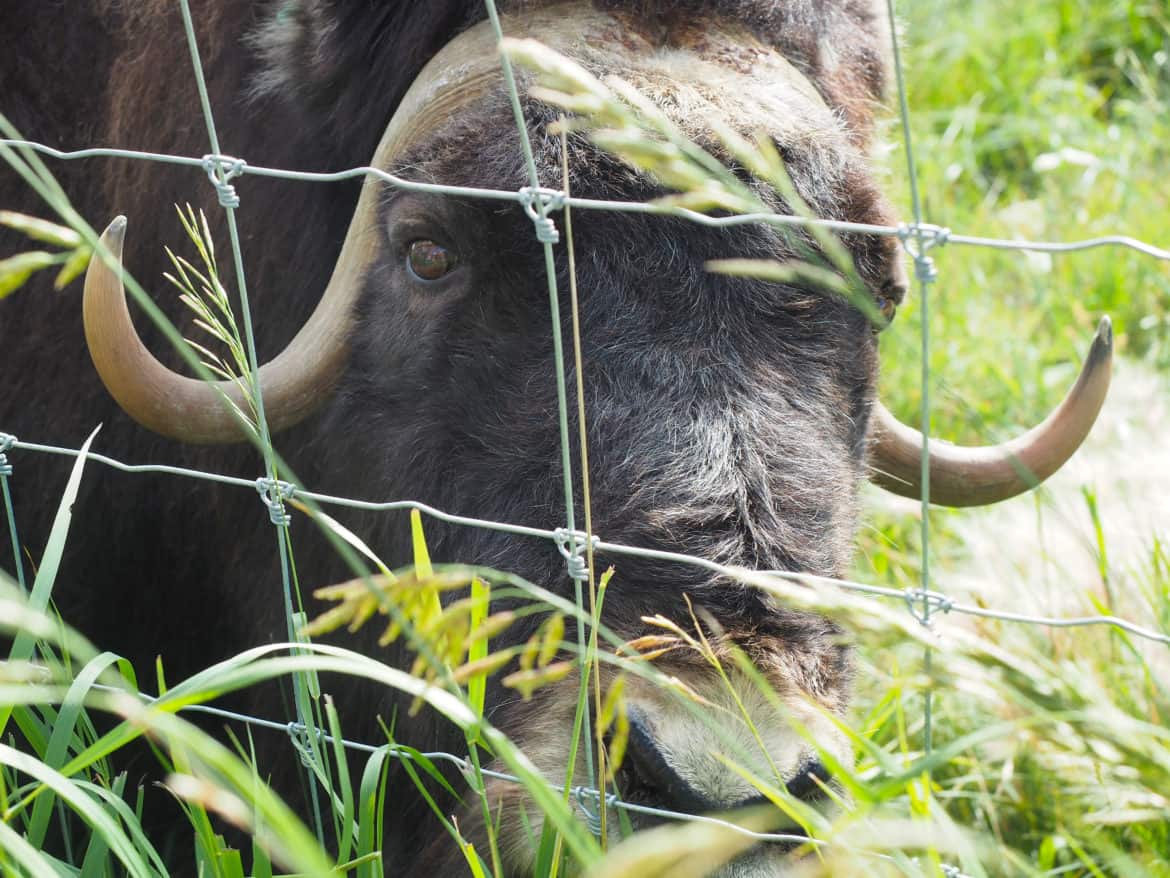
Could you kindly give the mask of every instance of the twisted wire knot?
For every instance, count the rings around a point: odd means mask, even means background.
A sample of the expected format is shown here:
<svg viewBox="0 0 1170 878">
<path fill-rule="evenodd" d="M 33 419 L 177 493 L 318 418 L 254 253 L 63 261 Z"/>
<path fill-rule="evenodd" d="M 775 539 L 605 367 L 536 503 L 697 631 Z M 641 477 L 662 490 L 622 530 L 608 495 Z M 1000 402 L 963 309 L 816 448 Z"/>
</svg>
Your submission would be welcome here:
<svg viewBox="0 0 1170 878">
<path fill-rule="evenodd" d="M 903 224 L 898 227 L 897 236 L 906 252 L 910 255 L 914 262 L 916 275 L 923 284 L 931 283 L 937 279 L 938 272 L 933 260 L 928 254 L 931 249 L 943 246 L 949 242 L 951 232 L 949 228 L 928 224 L 918 223 L 914 224 Z"/>
<path fill-rule="evenodd" d="M 582 786 L 577 786 L 572 789 L 574 799 L 587 827 L 594 836 L 599 838 L 601 834 L 600 797 L 598 791 Z"/>
<path fill-rule="evenodd" d="M 571 531 L 566 528 L 559 528 L 554 531 L 554 538 L 557 544 L 559 552 L 566 561 L 566 565 L 570 578 L 581 581 L 587 581 L 589 577 L 589 568 L 585 557 L 582 553 L 586 545 L 587 535 L 580 531 Z M 597 538 L 593 537 L 593 543 L 596 548 Z"/>
<path fill-rule="evenodd" d="M 17 440 L 16 436 L 6 433 L 0 432 L 0 476 L 11 476 L 13 472 L 12 464 L 7 460 L 6 452 L 14 447 Z"/>
<path fill-rule="evenodd" d="M 559 232 L 553 220 L 547 215 L 551 212 L 562 209 L 565 203 L 565 194 L 557 190 L 529 187 L 522 187 L 518 192 L 519 201 L 528 217 L 533 221 L 537 239 L 542 243 L 555 244 L 559 242 Z"/>
<path fill-rule="evenodd" d="M 17 437 L 14 435 L 0 432 L 0 453 L 6 452 L 12 448 L 17 441 Z"/>
<path fill-rule="evenodd" d="M 577 555 L 567 556 L 566 562 L 569 575 L 571 579 L 583 581 L 587 581 L 589 576 L 589 572 L 586 560 L 583 556 Z"/>
<path fill-rule="evenodd" d="M 240 206 L 240 200 L 235 188 L 230 182 L 234 178 L 244 173 L 247 163 L 241 159 L 223 155 L 208 154 L 202 157 L 202 166 L 210 181 L 216 190 L 220 205 L 226 208 L 235 208 Z"/>
<path fill-rule="evenodd" d="M 949 613 L 953 608 L 953 600 L 942 593 L 920 589 L 908 588 L 903 591 L 903 598 L 910 613 L 920 624 L 929 627 L 930 621 L 923 610 L 922 606 L 932 607 L 944 613 Z"/>
<path fill-rule="evenodd" d="M 474 766 L 469 760 L 455 757 L 455 762 L 457 769 L 471 790 L 478 792 L 482 792 L 482 788 L 481 779 Z"/>
<path fill-rule="evenodd" d="M 913 618 L 920 624 L 925 625 L 929 624 L 928 619 L 925 614 L 920 608 L 920 603 L 926 595 L 921 589 L 906 588 L 903 592 L 903 597 L 908 611 Z"/>
<path fill-rule="evenodd" d="M 284 501 L 291 499 L 295 496 L 296 489 L 294 484 L 266 477 L 256 479 L 255 486 L 257 491 L 268 510 L 271 522 L 277 527 L 286 527 L 291 523 L 291 519 L 284 505 Z"/>
<path fill-rule="evenodd" d="M 309 730 L 301 722 L 291 721 L 286 724 L 286 731 L 304 766 L 310 769 L 314 768 L 315 760 L 310 742 Z"/>
</svg>

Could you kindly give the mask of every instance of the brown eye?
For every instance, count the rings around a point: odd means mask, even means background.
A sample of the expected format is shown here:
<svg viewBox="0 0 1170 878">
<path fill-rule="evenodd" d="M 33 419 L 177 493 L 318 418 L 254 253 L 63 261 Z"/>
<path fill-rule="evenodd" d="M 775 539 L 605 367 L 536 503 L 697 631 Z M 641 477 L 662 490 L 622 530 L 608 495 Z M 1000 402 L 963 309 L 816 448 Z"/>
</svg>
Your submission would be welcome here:
<svg viewBox="0 0 1170 878">
<path fill-rule="evenodd" d="M 430 240 L 423 239 L 412 242 L 409 247 L 407 261 L 410 271 L 418 278 L 425 281 L 435 281 L 440 279 L 452 270 L 457 262 L 455 254 L 446 248 Z"/>
<path fill-rule="evenodd" d="M 895 300 L 890 297 L 883 296 L 878 299 L 878 308 L 885 319 L 887 323 L 893 320 L 895 316 L 897 308 Z"/>
</svg>

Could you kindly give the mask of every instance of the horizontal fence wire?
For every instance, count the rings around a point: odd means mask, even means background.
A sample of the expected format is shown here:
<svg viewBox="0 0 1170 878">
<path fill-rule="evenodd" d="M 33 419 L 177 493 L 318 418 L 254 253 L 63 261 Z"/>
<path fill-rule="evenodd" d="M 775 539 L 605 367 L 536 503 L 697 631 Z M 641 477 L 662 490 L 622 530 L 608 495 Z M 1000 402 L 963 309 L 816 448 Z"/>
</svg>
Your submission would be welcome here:
<svg viewBox="0 0 1170 878">
<path fill-rule="evenodd" d="M 200 169 L 211 175 L 221 166 L 230 169 L 236 178 L 249 175 L 312 183 L 336 182 L 371 176 L 403 190 L 531 204 L 534 198 L 573 208 L 618 212 L 656 214 L 681 217 L 704 226 L 727 227 L 756 224 L 796 227 L 816 227 L 831 231 L 890 237 L 917 242 L 920 237 L 937 247 L 946 244 L 1016 251 L 1068 253 L 1110 246 L 1131 249 L 1160 261 L 1170 261 L 1170 250 L 1130 236 L 1112 235 L 1069 241 L 1049 241 L 1025 239 L 1002 239 L 956 233 L 947 228 L 927 223 L 907 223 L 895 225 L 868 224 L 801 216 L 770 213 L 750 213 L 716 217 L 682 207 L 652 202 L 617 201 L 565 196 L 562 190 L 546 187 L 524 187 L 514 190 L 468 187 L 412 181 L 371 166 L 360 166 L 333 172 L 309 172 L 258 166 L 230 156 L 188 157 L 126 149 L 96 148 L 65 151 L 35 141 L 0 138 L 0 145 L 28 149 L 62 160 L 108 157 L 168 163 Z"/>
<path fill-rule="evenodd" d="M 614 793 L 605 793 L 605 799 L 608 806 L 637 813 L 680 820 L 699 820 L 728 827 L 748 836 L 764 841 L 810 844 L 816 846 L 828 844 L 802 835 L 778 833 L 761 833 L 718 818 L 660 809 L 623 801 Z M 296 721 L 284 722 L 258 717 L 208 705 L 188 705 L 180 708 L 179 713 L 198 713 L 251 726 L 286 733 L 296 744 L 314 731 Z M 476 774 L 511 783 L 522 783 L 520 778 L 511 774 L 481 767 L 478 771 L 467 759 L 444 751 L 420 752 L 417 755 L 434 762 L 442 762 L 452 765 L 474 786 Z M 407 760 L 416 760 L 416 751 L 411 748 L 392 744 L 376 745 L 345 738 L 337 738 L 319 728 L 315 733 L 320 742 L 340 745 L 348 750 L 370 754 L 384 751 L 396 758 Z M 570 787 L 569 792 L 578 805 L 593 806 L 601 797 L 599 790 L 586 784 Z M 92 689 L 126 695 L 125 690 L 96 683 Z M 131 693 L 148 705 L 159 700 L 141 692 Z M 550 782 L 549 787 L 560 795 L 565 792 L 565 787 Z"/>
<path fill-rule="evenodd" d="M 1065 618 L 1009 612 L 960 602 L 935 591 L 913 588 L 899 589 L 837 578 L 780 570 L 749 571 L 698 556 L 607 541 L 594 534 L 592 545 L 595 552 L 686 564 L 734 578 L 750 573 L 752 577 L 815 587 L 832 588 L 905 602 L 913 610 L 925 601 L 938 611 L 1015 623 L 1057 628 L 1109 626 L 1150 641 L 1170 646 L 1170 633 L 1157 631 L 1113 615 L 1099 615 Z M 307 490 L 286 482 L 279 482 L 280 494 L 286 499 L 302 497 L 325 506 L 383 512 L 416 510 L 438 521 L 461 526 L 479 528 L 552 541 L 562 546 L 587 540 L 586 533 L 562 528 L 539 528 L 454 514 L 421 502 L 407 499 L 380 501 L 361 500 Z M 129 464 L 103 454 L 86 452 L 86 459 L 126 473 L 170 475 L 209 481 L 258 492 L 263 499 L 271 483 L 265 478 L 249 479 L 166 465 Z M 76 457 L 82 453 L 77 449 L 23 441 L 9 434 L 0 433 L 0 443 L 8 440 L 8 450 Z"/>
<path fill-rule="evenodd" d="M 928 264 L 927 251 L 947 244 L 1005 250 L 1050 253 L 1069 253 L 1104 247 L 1126 248 L 1158 260 L 1170 262 L 1170 250 L 1126 235 L 1110 235 L 1070 241 L 1003 239 L 961 234 L 923 221 L 916 209 L 914 223 L 895 225 L 864 224 L 812 217 L 761 213 L 714 217 L 686 208 L 654 202 L 621 202 L 576 197 L 532 179 L 531 185 L 512 190 L 457 186 L 408 180 L 379 168 L 364 165 L 334 172 L 296 171 L 250 164 L 246 160 L 216 152 L 198 157 L 109 148 L 61 150 L 36 141 L 2 138 L 0 146 L 29 150 L 61 160 L 113 158 L 164 163 L 192 168 L 206 174 L 229 213 L 240 201 L 232 181 L 249 176 L 309 183 L 330 183 L 373 177 L 402 190 L 519 203 L 546 234 L 541 240 L 547 245 L 556 233 L 548 213 L 566 208 L 674 216 L 708 227 L 734 227 L 760 223 L 783 227 L 815 227 L 834 232 L 897 238 L 922 269 Z M 545 529 L 458 515 L 410 499 L 371 501 L 322 494 L 267 476 L 252 480 L 175 466 L 127 463 L 103 454 L 87 452 L 86 459 L 126 473 L 164 475 L 203 480 L 255 491 L 272 513 L 273 496 L 285 501 L 298 496 L 329 506 L 379 512 L 416 510 L 440 522 L 553 541 L 569 560 L 588 542 L 595 552 L 685 564 L 737 579 L 749 573 L 754 579 L 836 589 L 904 602 L 909 613 L 924 627 L 933 628 L 938 614 L 957 614 L 1052 628 L 1107 626 L 1153 642 L 1170 645 L 1170 635 L 1112 615 L 1063 618 L 1009 612 L 962 603 L 927 587 L 900 589 L 786 571 L 747 571 L 697 556 L 610 542 L 575 529 L 570 518 L 569 527 Z M 830 844 L 800 835 L 755 832 L 720 818 L 675 812 L 621 801 L 617 795 L 582 785 L 567 790 L 586 818 L 596 819 L 599 804 L 656 817 L 720 825 L 761 841 L 817 846 Z M 334 740 L 327 732 L 298 721 L 282 722 L 241 714 L 208 705 L 191 705 L 182 709 L 287 733 L 304 757 L 309 737 L 314 745 Z M 2 451 L 79 457 L 78 449 L 28 442 L 0 431 L 0 477 L 9 514 L 18 576 L 22 571 L 7 483 L 14 469 Z M 453 765 L 474 788 L 477 774 L 519 784 L 517 776 L 475 766 L 470 760 L 448 752 L 421 753 L 424 758 Z M 398 758 L 415 758 L 412 751 L 389 744 L 380 746 L 343 739 L 337 742 L 351 750 L 370 753 L 384 751 Z M 937 867 L 948 878 L 967 878 L 957 867 L 943 863 Z M 866 852 L 876 858 L 892 861 L 890 855 Z M 564 786 L 549 785 L 560 794 L 566 793 Z"/>
<path fill-rule="evenodd" d="M 477 783 L 477 775 L 517 784 L 523 783 L 520 778 L 508 773 L 475 766 L 467 759 L 444 751 L 424 752 L 393 744 L 376 745 L 344 738 L 337 738 L 322 729 L 313 730 L 297 721 L 283 722 L 258 717 L 208 705 L 188 705 L 180 708 L 179 713 L 197 713 L 258 728 L 287 733 L 296 748 L 302 752 L 306 736 L 315 733 L 318 742 L 324 744 L 338 744 L 349 751 L 370 754 L 384 752 L 394 758 L 407 761 L 416 761 L 420 758 L 454 766 L 474 790 Z M 607 807 L 652 817 L 719 826 L 760 842 L 794 844 L 817 848 L 841 845 L 794 833 L 760 832 L 719 817 L 674 811 L 625 801 L 613 793 L 604 793 Z M 598 789 L 578 784 L 567 790 L 573 800 L 586 814 L 591 814 L 603 796 Z M 124 690 L 101 684 L 94 684 L 91 689 L 118 694 L 132 694 L 146 704 L 152 704 L 160 700 L 141 692 L 128 693 Z M 941 863 L 941 873 L 948 878 L 970 878 L 956 867 Z M 894 862 L 893 856 L 872 851 L 859 851 L 872 858 Z M 565 794 L 564 786 L 548 783 L 549 788 L 559 794 Z"/>
<path fill-rule="evenodd" d="M 774 214 L 745 214 L 715 218 L 689 209 L 649 202 L 618 202 L 567 196 L 559 190 L 540 187 L 500 190 L 410 181 L 368 165 L 335 172 L 304 172 L 258 166 L 228 156 L 210 155 L 197 158 L 130 150 L 97 148 L 62 151 L 34 141 L 0 138 L 0 145 L 29 149 L 60 159 L 110 157 L 161 162 L 202 169 L 221 194 L 226 184 L 220 170 L 235 178 L 246 174 L 302 182 L 336 182 L 371 176 L 404 190 L 515 202 L 530 207 L 538 200 L 549 210 L 562 207 L 677 216 L 705 226 L 730 227 L 759 223 L 793 227 L 811 227 L 900 239 L 913 256 L 920 257 L 926 250 L 947 244 L 1033 252 L 1068 253 L 1108 246 L 1127 248 L 1161 261 L 1170 261 L 1170 251 L 1128 236 L 1114 235 L 1063 242 L 1000 239 L 957 234 L 948 229 L 923 222 L 886 226 Z M 453 514 L 414 500 L 367 501 L 315 492 L 268 477 L 249 479 L 170 465 L 128 463 L 100 453 L 88 452 L 85 458 L 125 473 L 167 475 L 208 481 L 257 491 L 265 501 L 274 488 L 284 500 L 299 496 L 327 505 L 366 511 L 398 511 L 414 509 L 438 521 L 555 541 L 568 557 L 569 547 L 582 546 L 588 535 L 570 528 L 544 529 Z M 963 603 L 926 588 L 897 589 L 841 579 L 773 570 L 751 572 L 753 577 L 842 590 L 902 601 L 919 624 L 932 628 L 931 610 L 1022 624 L 1060 628 L 1108 626 L 1162 645 L 1170 645 L 1170 635 L 1112 615 L 1064 618 L 1008 612 Z M 717 817 L 684 813 L 621 801 L 618 795 L 579 784 L 568 791 L 586 819 L 594 818 L 602 798 L 608 807 L 665 819 L 715 824 L 762 842 L 825 846 L 831 843 L 800 835 L 757 832 Z M 749 572 L 697 556 L 610 542 L 593 536 L 593 551 L 691 565 L 734 578 Z M 182 709 L 288 733 L 296 746 L 314 731 L 317 742 L 333 742 L 329 734 L 296 721 L 284 723 L 204 705 L 193 705 Z M 0 431 L 0 443 L 9 450 L 78 457 L 79 449 L 23 441 Z M 451 764 L 470 782 L 478 771 L 467 758 L 445 752 L 423 753 L 424 758 Z M 412 755 L 405 749 L 341 739 L 339 743 L 347 749 L 368 753 L 384 749 L 398 759 Z M 479 775 L 519 784 L 516 776 L 480 767 Z M 943 863 L 938 866 L 945 878 L 968 878 L 958 867 Z M 865 852 L 877 859 L 893 861 L 891 855 Z M 562 795 L 565 788 L 551 783 L 550 787 Z"/>
</svg>

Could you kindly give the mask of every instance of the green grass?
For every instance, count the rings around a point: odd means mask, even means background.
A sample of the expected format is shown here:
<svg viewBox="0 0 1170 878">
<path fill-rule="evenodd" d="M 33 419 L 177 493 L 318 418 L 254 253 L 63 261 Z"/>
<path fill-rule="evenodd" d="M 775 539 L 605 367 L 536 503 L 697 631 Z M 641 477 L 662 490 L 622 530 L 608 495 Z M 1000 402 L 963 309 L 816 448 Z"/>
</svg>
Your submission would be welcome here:
<svg viewBox="0 0 1170 878">
<path fill-rule="evenodd" d="M 1163 2 L 1052 2 L 1021 4 L 1000 0 L 965 5 L 929 0 L 902 5 L 912 137 L 925 220 L 967 234 L 1010 239 L 1069 240 L 1121 234 L 1170 248 L 1170 112 L 1170 13 Z M 1170 265 L 1128 250 L 1107 248 L 1051 257 L 951 246 L 933 253 L 940 274 L 930 299 L 932 398 L 936 428 L 949 439 L 972 442 L 998 438 L 1042 417 L 1067 389 L 1100 315 L 1113 316 L 1118 351 L 1170 369 Z M 918 285 L 883 342 L 883 392 L 900 417 L 918 419 L 921 315 Z M 907 222 L 912 218 L 900 126 L 889 126 L 891 180 L 887 188 Z"/>
<path fill-rule="evenodd" d="M 836 615 L 858 641 L 861 666 L 854 721 L 857 767 L 840 771 L 852 802 L 835 816 L 802 815 L 822 836 L 842 843 L 801 863 L 803 874 L 870 874 L 886 867 L 872 853 L 888 853 L 893 874 L 938 874 L 937 863 L 957 863 L 972 875 L 1170 875 L 1170 732 L 1169 649 L 1106 629 L 1054 630 L 989 621 L 946 622 L 936 641 L 897 604 L 787 587 L 782 599 Z M 903 9 L 912 133 L 926 220 L 972 235 L 1060 240 L 1121 233 L 1170 247 L 1170 17 L 1163 3 L 1068 2 L 959 4 L 928 0 Z M 361 776 L 348 778 L 335 749 L 318 745 L 326 830 L 318 837 L 259 784 L 245 745 L 230 751 L 173 716 L 176 706 L 270 677 L 330 670 L 371 677 L 422 695 L 419 679 L 357 656 L 306 647 L 294 657 L 253 653 L 172 687 L 164 704 L 150 709 L 73 685 L 95 677 L 118 689 L 134 684 L 115 660 L 78 639 L 43 611 L 68 519 L 40 562 L 32 603 L 0 581 L 0 625 L 26 632 L 0 671 L 0 728 L 7 746 L 18 728 L 24 754 L 0 748 L 0 873 L 93 876 L 158 873 L 155 851 L 137 828 L 138 794 L 107 758 L 145 726 L 169 749 L 170 784 L 189 810 L 197 859 L 207 875 L 242 876 L 241 856 L 228 850 L 207 814 L 245 824 L 263 817 L 255 874 L 277 867 L 312 874 L 381 874 L 376 855 L 389 751 L 372 755 Z M 940 274 L 930 293 L 932 400 L 936 434 L 967 443 L 1001 439 L 1038 420 L 1064 394 L 1100 314 L 1113 316 L 1120 352 L 1170 374 L 1170 266 L 1130 251 L 1108 248 L 1050 258 L 950 246 L 934 253 Z M 419 525 L 415 577 L 383 573 L 393 624 L 442 658 L 416 669 L 437 685 L 425 697 L 464 726 L 473 755 L 490 749 L 524 775 L 523 758 L 482 721 L 482 666 L 493 654 L 470 633 L 491 621 L 480 595 L 448 618 L 434 591 L 467 574 L 431 570 Z M 1089 610 L 1117 607 L 1136 622 L 1164 630 L 1170 623 L 1170 550 L 1152 522 L 1140 557 L 1118 557 L 1112 521 L 1092 490 L 1080 495 L 1045 494 L 1035 515 L 1051 527 L 1074 521 L 1094 547 L 1097 565 L 1080 598 Z M 904 588 L 918 584 L 922 563 L 920 521 L 875 502 L 861 536 L 855 578 Z M 918 287 L 883 338 L 883 395 L 894 411 L 914 422 L 920 402 Z M 732 853 L 738 840 L 725 832 L 671 827 L 606 861 L 577 829 L 563 835 L 595 874 L 652 875 L 648 864 L 663 846 Z M 931 513 L 931 569 L 937 583 L 980 564 L 968 512 Z M 552 612 L 540 636 L 560 638 L 574 610 L 503 577 L 491 586 L 530 596 L 534 611 Z M 911 215 L 898 127 L 889 125 L 888 190 L 907 221 Z M 549 644 L 539 639 L 519 649 L 524 686 L 555 670 Z M 569 820 L 565 800 L 529 778 L 528 785 L 554 822 Z M 358 615 L 374 613 L 379 605 L 360 584 L 338 592 Z M 95 710 L 133 719 L 135 724 L 99 736 L 88 716 Z M 492 873 L 494 850 L 466 850 L 469 874 Z M 53 824 L 69 839 L 64 862 L 40 845 Z M 923 754 L 925 699 L 930 691 L 934 757 Z M 343 731 L 346 718 L 321 701 L 317 710 L 332 731 Z M 1040 587 L 1023 581 L 1004 585 L 990 600 Z M 336 536 L 360 554 L 367 549 L 335 526 Z M 1068 573 L 1054 557 L 1050 575 L 1060 583 Z M 927 643 L 935 647 L 928 672 L 922 659 Z M 89 828 L 61 819 L 71 809 Z M 22 662 L 39 655 L 44 671 Z"/>
<path fill-rule="evenodd" d="M 1126 234 L 1166 249 L 1170 243 L 1170 13 L 1163 2 L 1067 2 L 950 4 L 928 0 L 903 6 L 913 145 L 926 221 L 985 237 L 1069 240 Z M 1170 265 L 1128 250 L 1107 248 L 1051 257 L 950 246 L 933 253 L 940 277 L 930 290 L 930 360 L 933 433 L 958 442 L 996 442 L 1039 420 L 1065 393 L 1100 315 L 1113 317 L 1120 356 L 1143 360 L 1164 375 L 1170 370 Z M 939 747 L 1001 722 L 1009 725 L 998 739 L 970 747 L 933 772 L 938 805 L 1002 856 L 996 873 L 1098 875 L 1170 875 L 1170 832 L 1166 818 L 1167 776 L 1145 774 L 1135 788 L 1117 775 L 1142 774 L 1142 758 L 1118 760 L 1076 721 L 1063 728 L 1049 713 L 1053 701 L 1025 709 L 1013 697 L 997 703 L 940 688 L 932 704 L 933 739 Z M 1054 631 L 991 621 L 959 623 L 1025 658 L 1050 663 L 1070 702 L 1082 697 L 1111 722 L 1146 722 L 1164 729 L 1170 704 L 1165 678 L 1169 648 L 1101 629 Z M 1170 616 L 1170 571 L 1156 521 L 1141 535 L 1148 548 L 1136 562 L 1110 559 L 1110 532 L 1085 499 L 1063 493 L 1037 505 L 1037 519 L 1051 528 L 1074 526 L 1098 544 L 1100 582 L 1081 597 L 1088 611 L 1110 604 L 1109 579 L 1124 585 L 1124 615 L 1163 631 Z M 911 511 L 872 502 L 854 575 L 904 588 L 918 584 L 921 570 L 921 523 Z M 883 342 L 883 398 L 904 419 L 916 424 L 921 403 L 920 288 L 918 284 Z M 864 652 L 872 671 L 863 675 L 859 707 L 876 710 L 898 691 L 910 741 L 921 741 L 923 699 L 900 684 L 923 666 L 916 644 Z M 942 587 L 956 571 L 979 570 L 983 561 L 963 539 L 970 512 L 933 511 L 931 515 L 931 567 L 934 587 Z M 912 216 L 899 129 L 891 126 L 890 191 L 907 221 Z M 893 751 L 902 734 L 890 716 L 874 729 L 873 739 Z M 995 584 L 988 601 L 1042 586 L 1023 581 Z M 1043 569 L 1065 590 L 1077 582 L 1055 557 Z M 1033 532 L 1003 533 L 1008 540 L 1034 540 Z M 1133 806 L 1146 794 L 1154 810 Z"/>
</svg>

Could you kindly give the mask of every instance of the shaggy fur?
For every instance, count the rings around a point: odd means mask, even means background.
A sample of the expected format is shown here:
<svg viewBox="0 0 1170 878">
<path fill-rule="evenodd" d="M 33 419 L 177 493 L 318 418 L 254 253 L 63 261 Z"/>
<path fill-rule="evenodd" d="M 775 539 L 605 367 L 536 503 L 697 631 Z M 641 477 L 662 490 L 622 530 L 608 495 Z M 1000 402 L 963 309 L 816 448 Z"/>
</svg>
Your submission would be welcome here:
<svg viewBox="0 0 1170 878">
<path fill-rule="evenodd" d="M 792 245 L 772 229 L 714 230 L 663 218 L 589 212 L 575 215 L 595 529 L 611 541 L 695 554 L 730 564 L 838 575 L 848 561 L 876 372 L 875 342 L 864 317 L 838 299 L 790 287 L 708 274 L 704 261 L 729 256 L 788 258 Z M 307 484 L 335 494 L 421 500 L 453 512 L 543 527 L 563 520 L 559 445 L 542 251 L 519 207 L 392 193 L 381 204 L 388 240 L 367 280 L 349 367 L 336 395 L 319 414 L 276 440 Z M 160 652 L 173 680 L 259 641 L 285 639 L 272 528 L 255 496 L 218 486 L 121 475 L 95 465 L 88 468 L 58 592 L 65 616 L 102 646 L 129 656 L 144 675 Z M 389 116 L 419 69 L 450 37 L 483 16 L 478 0 L 379 3 L 314 0 L 208 1 L 199 12 L 199 37 L 223 149 L 260 165 L 333 170 L 368 163 Z M 209 151 L 174 3 L 75 2 L 46 17 L 43 0 L 18 0 L 5 29 L 22 33 L 20 50 L 0 52 L 4 112 L 30 138 L 70 148 L 99 144 L 192 155 Z M 861 155 L 882 86 L 885 27 L 864 0 L 631 0 L 600 0 L 664 42 L 710 17 L 729 17 L 784 51 L 841 117 L 833 169 L 797 151 L 786 156 L 798 190 L 820 215 L 869 223 L 890 219 Z M 94 448 L 134 462 L 167 462 L 252 477 L 262 468 L 250 449 L 193 449 L 147 434 L 116 410 L 86 360 L 77 297 L 33 288 L 0 304 L 0 370 L 24 384 L 22 392 L 0 395 L 0 428 L 29 440 L 76 446 L 96 423 L 106 424 Z M 639 617 L 658 612 L 686 624 L 688 594 L 719 626 L 834 711 L 848 698 L 849 657 L 829 622 L 776 607 L 757 594 L 692 567 L 622 557 L 598 559 L 619 569 L 605 609 L 609 625 L 631 638 L 644 632 Z M 327 282 L 357 196 L 355 185 L 302 185 L 249 177 L 240 182 L 243 247 L 262 359 L 278 351 L 301 325 Z M 211 210 L 212 192 L 196 172 L 153 164 L 105 160 L 55 165 L 77 206 L 97 226 L 118 212 L 130 216 L 126 265 L 150 287 L 163 271 L 162 245 L 184 240 L 168 205 L 189 200 Z M 441 148 L 403 161 L 419 179 L 510 188 L 526 182 L 508 109 L 484 105 L 474 118 L 452 121 Z M 564 562 L 552 545 L 487 531 L 427 524 L 433 558 L 496 566 L 564 592 Z M 30 557 L 39 557 L 66 465 L 38 455 L 13 454 L 18 522 Z M 643 200 L 661 194 L 647 180 L 575 139 L 570 157 L 575 195 Z M 404 272 L 404 228 L 442 242 L 462 256 L 460 280 L 423 288 Z M 419 802 L 392 807 L 389 861 L 409 875 L 438 826 L 421 831 Z M 297 521 L 293 533 L 302 585 L 313 587 L 345 573 L 311 527 Z M 393 565 L 410 558 L 404 517 L 345 515 Z M 386 714 L 394 705 L 341 685 L 336 700 L 352 736 L 376 735 L 372 705 Z M 847 241 L 874 290 L 899 274 L 892 245 L 867 239 Z M 412 744 L 459 750 L 461 741 L 424 714 L 401 729 Z M 44 213 L 9 171 L 0 170 L 0 207 Z M 559 180 L 559 141 L 536 138 L 542 180 Z M 521 732 L 526 713 L 504 705 L 491 718 L 506 731 Z M 239 706 L 278 716 L 277 694 L 266 690 Z M 528 106 L 531 130 L 541 131 L 548 111 Z M 0 254 L 19 245 L 5 236 Z"/>
</svg>

